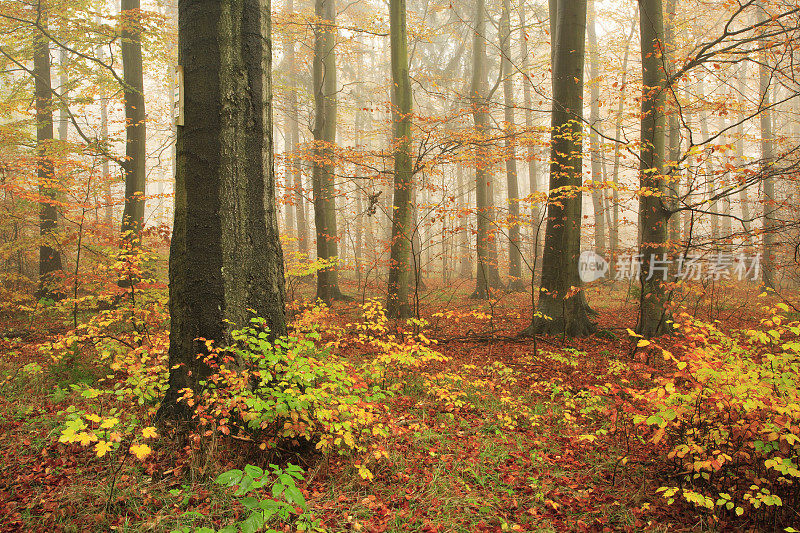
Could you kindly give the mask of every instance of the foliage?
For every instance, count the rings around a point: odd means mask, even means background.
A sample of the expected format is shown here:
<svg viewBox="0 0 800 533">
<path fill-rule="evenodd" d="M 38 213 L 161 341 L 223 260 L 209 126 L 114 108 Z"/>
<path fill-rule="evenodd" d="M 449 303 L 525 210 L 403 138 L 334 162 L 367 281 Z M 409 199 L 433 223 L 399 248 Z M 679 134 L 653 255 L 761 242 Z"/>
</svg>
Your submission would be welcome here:
<svg viewBox="0 0 800 533">
<path fill-rule="evenodd" d="M 304 481 L 303 469 L 290 463 L 284 469 L 271 463 L 267 472 L 257 466 L 247 464 L 243 470 L 235 469 L 224 472 L 216 478 L 215 483 L 227 487 L 237 487 L 233 495 L 250 513 L 246 519 L 228 525 L 219 530 L 219 533 L 251 533 L 262 530 L 268 524 L 277 520 L 281 523 L 293 522 L 297 531 L 310 531 L 319 529 L 320 520 L 314 520 L 308 510 L 308 506 L 302 492 L 296 485 L 296 481 Z M 173 533 L 214 533 L 214 529 L 206 527 L 185 527 L 173 530 Z M 202 517 L 201 513 L 191 512 L 182 514 L 183 518 L 193 519 Z M 276 528 L 265 529 L 266 533 L 277 533 Z M 264 488 L 269 488 L 269 495 L 262 494 Z"/>
<path fill-rule="evenodd" d="M 777 307 L 765 307 L 766 318 L 762 319 L 763 329 L 725 333 L 715 324 L 702 322 L 684 314 L 677 319 L 678 330 L 687 346 L 686 354 L 676 360 L 677 371 L 657 381 L 657 386 L 638 395 L 646 404 L 648 414 L 635 416 L 635 422 L 652 430 L 649 439 L 658 449 L 670 470 L 681 480 L 680 486 L 664 486 L 658 490 L 671 504 L 678 496 L 717 517 L 732 513 L 762 520 L 779 511 L 766 509 L 798 505 L 795 486 L 799 480 L 800 436 L 800 323 L 787 321 L 783 314 L 789 309 L 781 304 Z M 665 358 L 673 358 L 671 353 L 664 351 Z"/>
</svg>

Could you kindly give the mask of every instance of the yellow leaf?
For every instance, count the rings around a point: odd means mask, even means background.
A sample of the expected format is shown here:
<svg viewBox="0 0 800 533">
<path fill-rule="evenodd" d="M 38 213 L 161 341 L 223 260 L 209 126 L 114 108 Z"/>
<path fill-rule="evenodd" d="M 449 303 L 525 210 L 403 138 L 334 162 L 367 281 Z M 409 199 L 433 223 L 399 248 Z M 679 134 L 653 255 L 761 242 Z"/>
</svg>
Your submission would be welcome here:
<svg viewBox="0 0 800 533">
<path fill-rule="evenodd" d="M 96 445 L 95 449 L 97 457 L 103 457 L 105 454 L 113 449 L 113 446 L 109 442 L 100 440 Z"/>
<path fill-rule="evenodd" d="M 104 419 L 100 426 L 101 429 L 109 429 L 116 425 L 119 421 L 117 418 Z"/>
<path fill-rule="evenodd" d="M 77 435 L 76 440 L 83 446 L 88 446 L 90 443 L 98 440 L 97 436 L 93 433 L 82 432 Z"/>
<path fill-rule="evenodd" d="M 86 419 L 92 422 L 99 423 L 102 419 L 98 415 L 94 414 L 89 414 L 85 416 Z"/>
<path fill-rule="evenodd" d="M 154 438 L 158 437 L 158 435 L 155 427 L 147 427 L 142 430 L 143 437 L 146 438 Z"/>
<path fill-rule="evenodd" d="M 143 460 L 146 457 L 151 454 L 152 450 L 148 445 L 144 444 L 135 444 L 130 447 L 130 452 L 136 456 L 139 460 Z"/>
<path fill-rule="evenodd" d="M 644 347 L 648 346 L 651 344 L 650 341 L 643 339 L 642 339 L 637 342 L 637 347 L 641 348 Z"/>
<path fill-rule="evenodd" d="M 681 361 L 677 363 L 677 366 L 678 370 L 683 370 L 685 367 L 686 369 L 687 364 L 685 361 Z"/>
</svg>

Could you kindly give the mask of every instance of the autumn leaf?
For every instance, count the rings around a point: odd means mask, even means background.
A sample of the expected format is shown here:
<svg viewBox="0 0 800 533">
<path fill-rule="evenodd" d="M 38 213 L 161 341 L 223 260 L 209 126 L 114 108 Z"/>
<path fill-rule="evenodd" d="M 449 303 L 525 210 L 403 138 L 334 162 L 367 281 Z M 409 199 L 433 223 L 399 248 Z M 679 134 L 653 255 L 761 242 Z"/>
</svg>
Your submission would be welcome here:
<svg viewBox="0 0 800 533">
<path fill-rule="evenodd" d="M 137 459 L 142 460 L 146 457 L 151 454 L 152 450 L 148 445 L 144 444 L 135 444 L 130 447 L 130 452 L 135 455 Z"/>
<path fill-rule="evenodd" d="M 143 433 L 144 438 L 148 439 L 149 438 L 154 438 L 159 437 L 157 433 L 156 428 L 151 426 L 152 427 L 147 427 L 142 430 L 142 435 Z"/>
<path fill-rule="evenodd" d="M 95 450 L 97 457 L 103 457 L 109 451 L 113 450 L 113 445 L 106 441 L 100 440 L 95 446 Z"/>
</svg>

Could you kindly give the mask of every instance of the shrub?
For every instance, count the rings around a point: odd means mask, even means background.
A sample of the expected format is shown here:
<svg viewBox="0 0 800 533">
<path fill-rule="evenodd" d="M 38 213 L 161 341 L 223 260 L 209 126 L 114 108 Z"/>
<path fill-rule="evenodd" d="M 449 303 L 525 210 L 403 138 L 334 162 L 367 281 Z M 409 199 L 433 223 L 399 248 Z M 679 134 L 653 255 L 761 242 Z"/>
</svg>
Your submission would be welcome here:
<svg viewBox="0 0 800 533">
<path fill-rule="evenodd" d="M 646 402 L 647 413 L 635 417 L 633 421 L 651 430 L 650 440 L 665 460 L 671 479 L 678 479 L 680 484 L 661 487 L 659 491 L 671 504 L 679 497 L 719 519 L 744 515 L 753 522 L 779 521 L 800 503 L 798 491 L 800 448 L 800 323 L 787 321 L 782 315 L 788 308 L 781 306 L 768 310 L 768 317 L 762 321 L 763 330 L 725 333 L 712 324 L 701 322 L 683 314 L 676 321 L 687 351 L 677 362 L 677 370 L 639 397 Z M 671 353 L 664 351 L 665 358 L 672 358 Z"/>
</svg>

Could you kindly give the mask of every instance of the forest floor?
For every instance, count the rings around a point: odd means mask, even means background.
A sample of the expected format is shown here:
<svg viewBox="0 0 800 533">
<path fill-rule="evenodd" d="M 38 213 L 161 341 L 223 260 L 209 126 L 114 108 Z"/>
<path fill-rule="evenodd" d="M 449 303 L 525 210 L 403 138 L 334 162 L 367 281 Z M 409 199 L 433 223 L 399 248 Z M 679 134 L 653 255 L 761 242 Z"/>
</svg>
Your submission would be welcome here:
<svg viewBox="0 0 800 533">
<path fill-rule="evenodd" d="M 126 460 L 126 453 L 98 458 L 88 449 L 58 443 L 68 409 L 84 401 L 74 383 L 102 385 L 109 368 L 88 354 L 74 353 L 55 362 L 37 347 L 70 329 L 68 324 L 33 319 L 28 315 L 5 316 L 0 325 L 0 439 L 0 531 L 170 531 L 177 528 L 221 527 L 242 514 L 242 506 L 213 480 L 220 472 L 248 464 L 297 463 L 306 469 L 306 479 L 298 484 L 321 529 L 332 532 L 443 531 L 694 531 L 726 529 L 684 503 L 670 505 L 655 491 L 667 482 L 659 458 L 652 455 L 650 442 L 636 431 L 625 412 L 633 409 L 628 391 L 649 389 L 655 376 L 669 372 L 672 364 L 655 352 L 636 348 L 625 330 L 635 324 L 636 299 L 627 297 L 627 287 L 591 289 L 587 297 L 597 311 L 602 334 L 584 339 L 541 337 L 536 341 L 515 337 L 530 321 L 530 294 L 507 294 L 491 302 L 469 301 L 466 288 L 443 300 L 437 287 L 429 287 L 421 311 L 430 323 L 426 334 L 449 360 L 437 364 L 435 371 L 407 376 L 397 395 L 385 401 L 385 416 L 392 433 L 380 443 L 387 456 L 371 466 L 372 480 L 358 474 L 359 454 L 321 454 L 312 448 L 278 455 L 274 450 L 262 451 L 237 438 L 220 435 L 202 445 L 202 453 L 164 437 L 152 444 L 154 453 L 142 461 Z M 743 289 L 713 307 L 701 302 L 693 311 L 717 319 L 730 328 L 752 327 L 759 319 L 750 302 L 755 294 Z M 343 328 L 360 313 L 359 302 L 335 303 L 331 319 Z M 683 342 L 678 336 L 661 340 L 660 345 L 679 355 Z M 148 405 L 127 407 L 148 416 Z M 27 372 L 31 362 L 40 365 L 41 373 Z M 275 525 L 277 530 L 292 531 L 292 525 Z"/>
</svg>

